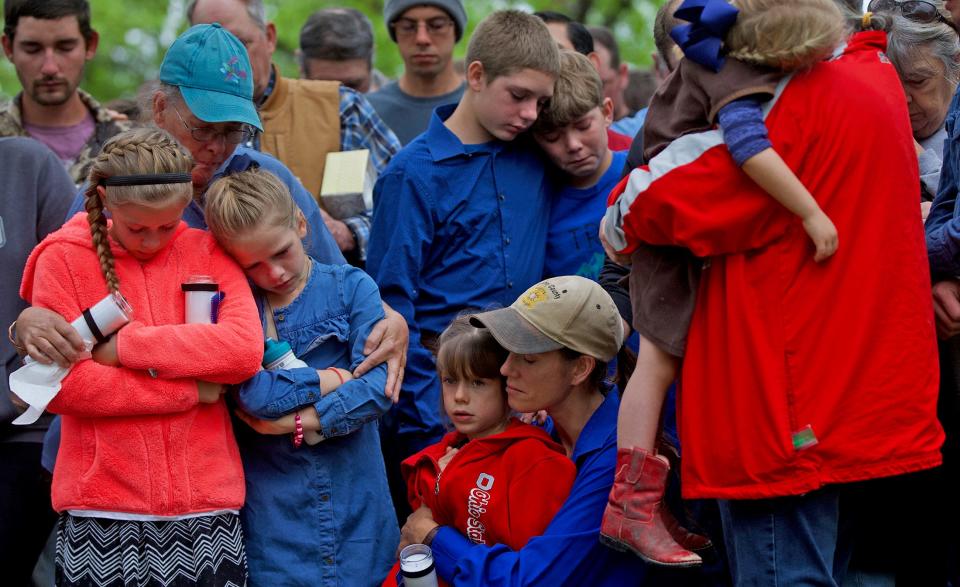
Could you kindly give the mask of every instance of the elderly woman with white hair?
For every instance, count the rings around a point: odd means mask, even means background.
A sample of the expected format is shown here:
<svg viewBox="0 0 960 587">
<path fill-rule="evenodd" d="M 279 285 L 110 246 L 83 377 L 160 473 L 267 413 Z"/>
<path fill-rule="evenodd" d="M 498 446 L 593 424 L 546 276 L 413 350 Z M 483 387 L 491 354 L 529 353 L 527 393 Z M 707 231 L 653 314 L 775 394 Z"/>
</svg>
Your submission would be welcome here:
<svg viewBox="0 0 960 587">
<path fill-rule="evenodd" d="M 940 12 L 931 10 L 928 22 L 917 21 L 915 16 L 895 16 L 888 38 L 887 55 L 896 68 L 906 95 L 912 128 L 917 147 L 924 200 L 931 200 L 936 195 L 940 178 L 944 144 L 947 137 L 945 124 L 950 102 L 960 79 L 960 37 L 955 29 Z M 879 0 L 870 4 L 882 5 L 884 0 Z M 933 7 L 935 3 L 917 2 Z"/>
</svg>

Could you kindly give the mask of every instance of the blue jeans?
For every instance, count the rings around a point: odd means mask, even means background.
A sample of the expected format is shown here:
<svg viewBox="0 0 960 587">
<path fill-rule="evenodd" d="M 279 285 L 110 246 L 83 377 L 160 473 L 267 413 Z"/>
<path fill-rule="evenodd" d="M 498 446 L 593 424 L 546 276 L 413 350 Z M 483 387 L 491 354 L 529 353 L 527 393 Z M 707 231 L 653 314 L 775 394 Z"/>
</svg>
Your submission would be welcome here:
<svg viewBox="0 0 960 587">
<path fill-rule="evenodd" d="M 835 587 L 841 584 L 849 560 L 850 548 L 846 519 L 841 517 L 841 487 L 827 487 L 804 495 L 758 500 L 723 500 L 719 502 L 725 543 L 734 586 L 786 587 Z"/>
</svg>

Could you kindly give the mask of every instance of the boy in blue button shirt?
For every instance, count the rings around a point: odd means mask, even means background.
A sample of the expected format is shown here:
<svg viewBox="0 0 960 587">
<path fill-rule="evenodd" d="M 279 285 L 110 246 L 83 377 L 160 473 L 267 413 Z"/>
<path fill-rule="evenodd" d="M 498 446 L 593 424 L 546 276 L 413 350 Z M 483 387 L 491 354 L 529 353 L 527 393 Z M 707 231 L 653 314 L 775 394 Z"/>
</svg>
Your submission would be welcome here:
<svg viewBox="0 0 960 587">
<path fill-rule="evenodd" d="M 399 475 L 399 461 L 439 440 L 445 430 L 440 419 L 440 388 L 432 352 L 439 334 L 462 310 L 509 305 L 521 292 L 541 279 L 549 214 L 542 156 L 530 139 L 521 135 L 534 123 L 543 104 L 550 99 L 559 70 L 559 51 L 546 26 L 537 17 L 517 11 L 497 11 L 479 24 L 472 37 L 466 54 L 466 90 L 460 104 L 436 109 L 427 130 L 398 153 L 378 180 L 374 192 L 375 207 L 366 269 L 379 285 L 383 299 L 406 318 L 410 331 L 410 345 L 399 405 L 384 417 L 382 431 L 386 463 L 399 516 L 404 520 L 406 508 L 405 487 Z"/>
</svg>

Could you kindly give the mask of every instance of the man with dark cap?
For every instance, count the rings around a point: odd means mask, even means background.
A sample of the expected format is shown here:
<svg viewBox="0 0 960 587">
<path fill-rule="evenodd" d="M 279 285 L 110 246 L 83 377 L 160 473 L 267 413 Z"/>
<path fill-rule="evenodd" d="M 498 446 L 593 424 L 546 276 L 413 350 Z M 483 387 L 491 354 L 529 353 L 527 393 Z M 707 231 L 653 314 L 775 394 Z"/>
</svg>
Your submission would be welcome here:
<svg viewBox="0 0 960 587">
<path fill-rule="evenodd" d="M 405 145 L 426 129 L 433 110 L 438 106 L 458 103 L 464 92 L 464 82 L 455 70 L 452 57 L 455 44 L 461 39 L 468 21 L 462 0 L 389 0 L 385 3 L 384 19 L 392 39 L 396 42 L 404 63 L 404 70 L 399 79 L 367 97 L 380 116 Z"/>
</svg>

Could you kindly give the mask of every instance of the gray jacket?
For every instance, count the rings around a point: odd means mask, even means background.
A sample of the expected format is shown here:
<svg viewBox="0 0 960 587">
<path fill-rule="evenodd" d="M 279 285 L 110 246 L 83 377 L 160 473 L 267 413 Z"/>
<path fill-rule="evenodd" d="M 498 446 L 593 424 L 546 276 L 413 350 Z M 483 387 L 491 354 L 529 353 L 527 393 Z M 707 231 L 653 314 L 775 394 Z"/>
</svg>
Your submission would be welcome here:
<svg viewBox="0 0 960 587">
<path fill-rule="evenodd" d="M 0 265 L 3 274 L 0 280 L 0 324 L 5 331 L 27 305 L 19 296 L 19 288 L 25 263 L 33 248 L 48 234 L 62 225 L 75 193 L 74 184 L 57 157 L 41 143 L 29 138 L 12 137 L 0 139 L 0 214 Z M 0 340 L 0 442 L 20 441 L 41 442 L 50 417 L 44 416 L 33 426 L 15 427 L 10 423 L 17 413 L 9 398 L 8 374 L 21 365 L 20 359 L 4 332 Z"/>
</svg>

